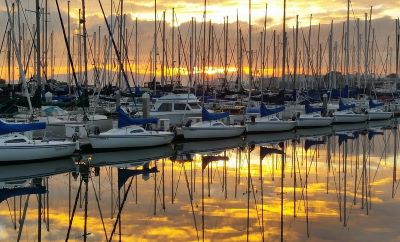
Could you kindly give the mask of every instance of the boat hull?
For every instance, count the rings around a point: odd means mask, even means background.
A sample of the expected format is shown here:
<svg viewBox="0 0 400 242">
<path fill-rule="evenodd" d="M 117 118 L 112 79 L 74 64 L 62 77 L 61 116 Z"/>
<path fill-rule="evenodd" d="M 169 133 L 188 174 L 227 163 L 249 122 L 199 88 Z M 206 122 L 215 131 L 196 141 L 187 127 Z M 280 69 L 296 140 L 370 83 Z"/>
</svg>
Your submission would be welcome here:
<svg viewBox="0 0 400 242">
<path fill-rule="evenodd" d="M 246 122 L 246 130 L 248 133 L 265 132 L 279 132 L 292 130 L 295 127 L 296 123 L 295 121 L 258 121 L 254 122 Z"/>
<path fill-rule="evenodd" d="M 360 114 L 339 114 L 334 116 L 334 123 L 359 123 L 367 121 L 368 117 L 368 115 Z"/>
<path fill-rule="evenodd" d="M 142 135 L 94 135 L 88 136 L 93 149 L 118 149 L 137 148 L 158 146 L 165 145 L 171 143 L 174 137 L 173 133 L 169 134 L 164 134 Z"/>
<path fill-rule="evenodd" d="M 76 144 L 73 142 L 68 142 L 64 144 L 47 142 L 40 142 L 40 144 L 33 144 L 9 145 L 1 146 L 0 149 L 0 162 L 25 161 L 29 161 L 50 159 L 71 156 L 74 152 L 76 148 Z"/>
<path fill-rule="evenodd" d="M 314 117 L 305 118 L 299 117 L 297 120 L 297 127 L 301 128 L 320 127 L 330 126 L 333 122 L 333 118 L 329 117 L 322 117 L 312 118 Z"/>
<path fill-rule="evenodd" d="M 191 139 L 189 140 L 200 139 L 219 139 L 239 136 L 245 131 L 245 127 L 243 126 L 226 126 L 222 127 L 182 127 L 182 131 L 185 139 Z"/>
<path fill-rule="evenodd" d="M 372 112 L 368 113 L 368 120 L 384 120 L 389 119 L 391 118 L 393 114 L 390 112 Z"/>
</svg>

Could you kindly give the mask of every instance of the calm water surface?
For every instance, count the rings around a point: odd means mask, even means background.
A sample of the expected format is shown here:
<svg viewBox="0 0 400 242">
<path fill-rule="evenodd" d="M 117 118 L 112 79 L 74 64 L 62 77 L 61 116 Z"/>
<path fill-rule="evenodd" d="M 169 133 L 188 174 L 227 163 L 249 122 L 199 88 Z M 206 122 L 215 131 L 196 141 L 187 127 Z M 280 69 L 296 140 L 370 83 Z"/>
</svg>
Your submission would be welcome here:
<svg viewBox="0 0 400 242">
<path fill-rule="evenodd" d="M 65 159 L 40 163 L 0 167 L 0 241 L 38 241 L 39 236 L 43 241 L 82 241 L 86 239 L 90 241 L 200 241 L 247 241 L 400 241 L 398 222 L 400 216 L 396 157 L 398 153 L 398 130 L 388 127 L 386 122 L 366 125 L 351 125 L 276 134 L 252 135 L 245 138 L 184 143 L 149 149 L 88 154 L 76 159 Z"/>
</svg>

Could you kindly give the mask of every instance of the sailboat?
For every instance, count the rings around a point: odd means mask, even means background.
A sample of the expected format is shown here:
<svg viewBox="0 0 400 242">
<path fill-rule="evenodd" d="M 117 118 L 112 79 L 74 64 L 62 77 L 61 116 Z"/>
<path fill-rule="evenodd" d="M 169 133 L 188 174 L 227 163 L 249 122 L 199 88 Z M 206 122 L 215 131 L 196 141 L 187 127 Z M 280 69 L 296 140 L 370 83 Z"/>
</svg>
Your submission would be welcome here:
<svg viewBox="0 0 400 242">
<path fill-rule="evenodd" d="M 0 120 L 0 163 L 8 163 L 18 161 L 29 161 L 47 159 L 70 156 L 73 154 L 76 148 L 76 143 L 72 141 L 33 140 L 21 133 L 29 131 L 44 129 L 46 128 L 46 124 L 42 122 L 24 123 L 10 123 Z"/>
<path fill-rule="evenodd" d="M 355 113 L 354 111 L 350 110 L 356 106 L 353 104 L 344 104 L 344 103 L 340 98 L 339 103 L 339 109 L 333 114 L 334 116 L 334 123 L 357 123 L 364 122 L 368 119 L 368 115 L 361 113 Z"/>
<path fill-rule="evenodd" d="M 192 125 L 190 121 L 186 124 L 186 126 L 182 128 L 183 134 L 185 139 L 210 139 L 227 138 L 231 137 L 240 136 L 245 130 L 245 126 L 239 125 L 226 125 L 222 122 L 218 120 L 229 117 L 229 113 L 226 112 L 222 113 L 212 113 L 208 112 L 204 107 L 202 110 L 202 121 Z"/>
<path fill-rule="evenodd" d="M 369 109 L 367 109 L 368 115 L 368 120 L 381 120 L 390 119 L 393 115 L 393 113 L 384 111 L 382 107 L 383 107 L 384 103 L 380 102 L 374 102 L 371 98 L 369 101 Z"/>
<path fill-rule="evenodd" d="M 261 132 L 279 132 L 291 130 L 295 127 L 297 121 L 287 120 L 289 121 L 284 121 L 278 118 L 276 114 L 280 112 L 284 111 L 285 107 L 283 106 L 276 108 L 272 109 L 268 109 L 263 102 L 260 107 L 260 117 L 258 118 L 252 117 L 251 120 L 246 122 L 246 129 L 248 133 Z"/>
<path fill-rule="evenodd" d="M 171 132 L 146 130 L 138 125 L 142 125 L 159 122 L 157 118 L 145 118 L 141 119 L 137 118 L 132 118 L 119 107 L 117 108 L 118 118 L 118 127 L 110 130 L 106 132 L 89 135 L 89 139 L 93 149 L 117 149 L 132 148 L 149 147 L 165 145 L 171 143 L 174 138 L 174 133 Z"/>
<path fill-rule="evenodd" d="M 322 127 L 331 125 L 333 121 L 333 117 L 324 117 L 319 113 L 324 110 L 323 108 L 319 108 L 313 107 L 307 102 L 305 104 L 305 114 L 300 114 L 297 118 L 297 127 L 303 128 L 310 127 Z"/>
</svg>

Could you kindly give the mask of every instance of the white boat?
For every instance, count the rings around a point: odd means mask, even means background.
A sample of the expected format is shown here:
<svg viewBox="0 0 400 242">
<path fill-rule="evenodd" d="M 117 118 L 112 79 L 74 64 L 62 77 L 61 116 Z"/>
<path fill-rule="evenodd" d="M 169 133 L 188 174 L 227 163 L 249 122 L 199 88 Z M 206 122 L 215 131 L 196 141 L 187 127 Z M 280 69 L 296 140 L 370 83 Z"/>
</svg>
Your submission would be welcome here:
<svg viewBox="0 0 400 242">
<path fill-rule="evenodd" d="M 16 161 L 31 161 L 35 160 L 48 159 L 70 156 L 73 154 L 76 148 L 76 143 L 72 141 L 68 141 L 64 140 L 60 141 L 52 140 L 33 140 L 20 133 L 34 130 L 45 129 L 46 125 L 47 124 L 39 122 L 33 123 L 8 123 L 0 120 L 0 162 L 4 163 Z"/>
<path fill-rule="evenodd" d="M 240 125 L 226 125 L 220 121 L 202 121 L 192 125 L 189 127 L 182 127 L 183 134 L 185 139 L 213 139 L 228 138 L 232 137 L 239 136 L 245 131 L 245 127 Z"/>
<path fill-rule="evenodd" d="M 386 120 L 392 118 L 393 114 L 392 112 L 387 112 L 380 109 L 374 108 L 373 109 L 369 109 L 367 110 L 368 114 L 368 120 L 372 121 L 373 120 Z"/>
<path fill-rule="evenodd" d="M 345 110 L 343 111 L 337 111 L 333 114 L 334 116 L 334 122 L 335 124 L 342 123 L 359 123 L 367 121 L 369 115 L 356 113 L 350 110 Z"/>
<path fill-rule="evenodd" d="M 200 101 L 192 94 L 169 94 L 157 99 L 153 107 L 150 111 L 150 116 L 155 117 L 161 119 L 169 119 L 171 125 L 179 125 L 183 124 L 188 120 L 193 117 L 200 117 L 202 113 L 202 109 L 200 105 Z"/>
<path fill-rule="evenodd" d="M 363 113 L 356 113 L 350 109 L 355 107 L 355 105 L 354 104 L 348 105 L 344 104 L 342 100 L 340 100 L 339 103 L 339 109 L 333 114 L 334 118 L 334 122 L 335 124 L 342 123 L 358 123 L 367 121 L 368 117 L 369 116 Z"/>
<path fill-rule="evenodd" d="M 100 129 L 100 131 L 104 131 L 108 130 L 112 128 L 112 120 L 107 118 L 107 116 L 103 115 L 93 114 L 86 117 L 82 114 L 78 113 L 73 114 L 68 112 L 61 108 L 56 106 L 42 106 L 40 116 L 37 117 L 36 120 L 46 123 L 46 135 L 49 136 L 59 138 L 64 138 L 66 135 L 66 130 L 65 126 L 72 124 L 84 124 L 87 130 L 90 130 L 96 127 Z M 25 119 L 25 120 L 30 118 L 28 114 L 17 114 L 14 118 L 21 119 Z M 39 136 L 43 134 L 40 132 Z"/>
<path fill-rule="evenodd" d="M 370 100 L 369 103 L 369 109 L 367 109 L 368 116 L 368 120 L 384 120 L 389 119 L 393 117 L 393 113 L 384 111 L 382 107 L 383 107 L 384 104 L 375 102 L 372 100 Z"/>
<path fill-rule="evenodd" d="M 139 123 L 144 124 L 157 122 L 157 119 L 133 119 L 128 116 L 121 108 L 118 108 L 118 113 L 119 117 L 118 124 L 118 128 L 114 128 L 106 132 L 89 135 L 89 140 L 91 144 L 93 149 L 118 149 L 135 148 L 148 147 L 159 146 L 171 143 L 174 138 L 174 133 L 170 132 L 160 131 L 150 131 L 143 128 L 135 124 Z"/>
<path fill-rule="evenodd" d="M 328 126 L 332 124 L 333 122 L 333 117 L 324 117 L 319 113 L 324 109 L 320 108 L 316 108 L 311 106 L 310 104 L 306 103 L 305 106 L 305 114 L 302 114 L 298 115 L 297 120 L 297 127 L 301 128 L 320 127 Z"/>
<path fill-rule="evenodd" d="M 333 117 L 323 117 L 318 113 L 313 113 L 309 114 L 300 114 L 299 118 L 298 116 L 297 119 L 297 127 L 301 128 L 320 127 L 330 126 L 333 123 L 334 119 Z"/>
<path fill-rule="evenodd" d="M 229 115 L 228 113 L 224 113 L 210 114 L 207 110 L 203 108 L 202 115 L 202 121 L 191 125 L 187 125 L 182 128 L 183 135 L 185 139 L 215 139 L 228 138 L 232 137 L 239 136 L 245 131 L 245 126 L 239 125 L 226 125 L 222 122 L 217 119 L 222 119 L 228 117 Z"/>
<path fill-rule="evenodd" d="M 271 109 L 267 109 L 263 102 L 260 107 L 260 113 L 261 117 L 251 117 L 251 121 L 246 121 L 246 130 L 248 133 L 263 132 L 279 132 L 292 130 L 296 126 L 296 121 L 289 120 L 287 121 L 282 120 L 277 117 L 276 113 L 282 112 L 285 109 L 282 107 Z"/>
</svg>

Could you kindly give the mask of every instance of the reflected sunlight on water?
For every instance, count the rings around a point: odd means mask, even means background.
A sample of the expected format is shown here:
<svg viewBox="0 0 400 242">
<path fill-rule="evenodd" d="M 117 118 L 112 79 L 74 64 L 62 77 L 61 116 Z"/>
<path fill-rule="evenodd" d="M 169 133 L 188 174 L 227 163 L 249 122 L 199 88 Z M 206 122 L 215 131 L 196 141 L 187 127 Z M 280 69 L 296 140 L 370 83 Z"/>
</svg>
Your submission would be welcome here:
<svg viewBox="0 0 400 242">
<path fill-rule="evenodd" d="M 20 239 L 31 241 L 40 238 L 47 241 L 82 240 L 86 236 L 89 241 L 121 240 L 126 241 L 158 240 L 167 241 L 225 240 L 234 241 L 273 241 L 278 240 L 293 241 L 350 240 L 371 241 L 400 239 L 396 223 L 400 212 L 397 208 L 399 204 L 396 157 L 398 141 L 398 129 L 377 128 L 369 129 L 353 127 L 349 129 L 323 130 L 310 130 L 297 133 L 265 134 L 225 140 L 184 143 L 149 149 L 100 153 L 83 155 L 78 163 L 70 159 L 15 166 L 2 167 L 0 201 L 0 239 L 10 241 Z"/>
</svg>

